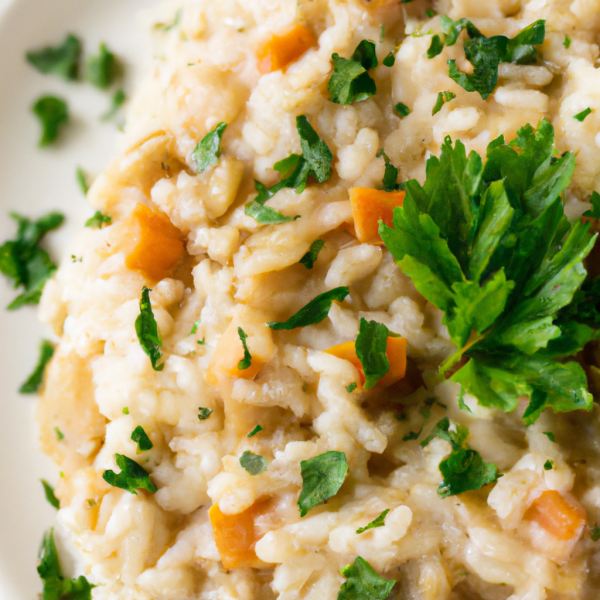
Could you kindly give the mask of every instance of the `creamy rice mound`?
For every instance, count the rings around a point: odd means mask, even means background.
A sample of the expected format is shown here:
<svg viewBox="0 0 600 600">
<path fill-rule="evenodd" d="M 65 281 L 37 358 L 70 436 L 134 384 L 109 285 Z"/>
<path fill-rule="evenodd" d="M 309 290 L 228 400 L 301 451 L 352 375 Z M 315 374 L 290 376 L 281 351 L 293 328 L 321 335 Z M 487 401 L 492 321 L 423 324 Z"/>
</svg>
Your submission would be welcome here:
<svg viewBox="0 0 600 600">
<path fill-rule="evenodd" d="M 55 489 L 61 505 L 53 531 L 66 577 L 84 575 L 93 584 L 92 599 L 163 600 L 335 600 L 346 579 L 340 570 L 360 556 L 384 579 L 397 581 L 388 598 L 419 600 L 545 600 L 597 598 L 600 581 L 600 547 L 582 526 L 571 540 L 560 539 L 531 518 L 530 506 L 545 492 L 556 491 L 573 506 L 584 507 L 590 527 L 600 520 L 600 432 L 596 412 L 543 413 L 532 426 L 523 424 L 524 405 L 509 413 L 481 406 L 469 393 L 463 398 L 470 411 L 459 408 L 457 383 L 436 379 L 436 368 L 455 350 L 438 309 L 423 298 L 383 245 L 357 241 L 349 189 L 380 188 L 385 167 L 380 148 L 399 169 L 398 181 L 425 180 L 426 157 L 438 154 L 447 135 L 485 157 L 487 145 L 501 133 L 510 141 L 522 126 L 546 119 L 554 125 L 557 150 L 576 152 L 576 169 L 565 195 L 565 213 L 575 220 L 589 207 L 590 194 L 600 186 L 600 109 L 581 122 L 572 115 L 600 105 L 599 47 L 600 0 L 440 0 L 435 6 L 418 0 L 404 5 L 388 0 L 172 0 L 153 13 L 159 47 L 152 68 L 129 107 L 123 152 L 93 184 L 88 197 L 94 208 L 112 217 L 112 225 L 87 230 L 73 253 L 83 260 L 64 263 L 44 291 L 40 312 L 61 339 L 46 374 L 38 415 L 43 447 L 64 473 Z M 461 42 L 428 59 L 433 33 L 440 33 L 440 15 L 470 19 L 484 34 L 512 37 L 538 19 L 546 20 L 546 37 L 534 65 L 500 64 L 498 85 L 486 100 L 449 79 L 447 60 L 468 71 Z M 303 192 L 284 187 L 266 205 L 295 220 L 263 226 L 244 211 L 256 194 L 254 180 L 271 187 L 281 180 L 273 165 L 302 149 L 295 122 L 303 114 L 333 154 L 331 178 L 320 184 L 312 176 Z M 346 390 L 361 379 L 353 363 L 323 351 L 357 339 L 360 319 L 382 323 L 409 343 L 407 376 L 388 388 Z M 451 451 L 450 443 L 437 437 L 424 447 L 418 443 L 444 417 L 469 429 L 468 445 L 504 474 L 495 484 L 442 499 L 439 464 Z M 332 54 L 349 58 L 361 40 L 374 40 L 380 65 L 369 72 L 378 86 L 374 97 L 344 105 L 329 101 Z M 137 240 L 132 214 L 149 207 L 165 229 L 166 216 L 186 247 L 174 266 L 152 273 L 130 261 Z M 302 485 L 301 462 L 330 451 L 344 453 L 350 470 L 339 492 L 301 517 L 297 502 Z M 256 57 L 265 42 L 301 23 L 315 38 L 307 50 L 283 69 L 260 73 Z M 346 300 L 333 303 L 326 319 L 288 332 L 272 330 L 265 323 L 286 320 L 316 296 L 341 285 L 350 287 Z M 135 328 L 143 286 L 151 288 L 150 301 L 162 340 L 162 371 L 154 370 L 138 339 Z M 117 471 L 116 454 L 132 458 L 147 471 L 158 491 L 130 493 L 104 481 L 105 470 Z M 223 522 L 251 521 L 234 536 L 247 536 L 247 555 L 232 559 L 216 542 L 214 505 Z M 218 160 L 199 173 L 193 149 L 218 123 L 227 123 Z M 244 358 L 237 328 L 244 330 L 258 373 L 240 375 L 222 365 Z M 267 468 L 255 476 L 239 463 L 246 450 L 266 458 Z M 299 263 L 317 238 L 325 241 L 312 270 Z M 140 453 L 130 435 L 140 425 L 150 438 L 153 448 Z M 434 116 L 431 111 L 441 90 L 456 94 Z M 355 533 L 389 508 L 383 526 Z M 394 108 L 400 102 L 411 109 L 402 119 Z M 381 64 L 390 51 L 397 53 L 392 67 Z M 199 418 L 200 408 L 212 410 L 208 418 Z"/>
</svg>

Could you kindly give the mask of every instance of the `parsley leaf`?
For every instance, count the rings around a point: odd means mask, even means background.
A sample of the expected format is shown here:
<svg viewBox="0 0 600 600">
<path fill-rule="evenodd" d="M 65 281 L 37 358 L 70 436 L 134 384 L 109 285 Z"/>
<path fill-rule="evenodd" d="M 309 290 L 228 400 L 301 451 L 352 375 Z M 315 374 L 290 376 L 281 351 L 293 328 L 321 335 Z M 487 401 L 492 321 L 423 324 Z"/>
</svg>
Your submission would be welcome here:
<svg viewBox="0 0 600 600">
<path fill-rule="evenodd" d="M 108 215 L 104 215 L 101 211 L 97 211 L 94 215 L 85 222 L 85 227 L 98 228 L 102 228 L 103 225 L 110 225 L 112 222 L 112 217 Z"/>
<path fill-rule="evenodd" d="M 290 330 L 315 324 L 321 322 L 327 317 L 333 301 L 341 302 L 349 293 L 348 287 L 344 286 L 340 286 L 321 294 L 316 297 L 285 322 L 271 322 L 266 324 L 272 329 L 277 330 Z"/>
<path fill-rule="evenodd" d="M 303 483 L 301 492 L 298 501 L 300 516 L 304 517 L 312 508 L 332 497 L 339 491 L 348 473 L 348 466 L 345 453 L 337 451 L 329 451 L 310 459 L 301 461 L 301 472 Z"/>
<path fill-rule="evenodd" d="M 394 66 L 395 62 L 395 55 L 391 50 L 390 53 L 382 60 L 382 64 L 387 67 L 390 67 Z"/>
<path fill-rule="evenodd" d="M 41 482 L 43 486 L 46 500 L 57 510 L 60 508 L 60 502 L 56 497 L 54 493 L 54 489 L 46 480 L 42 479 Z"/>
<path fill-rule="evenodd" d="M 137 496 L 136 489 L 143 489 L 151 493 L 155 493 L 158 489 L 150 480 L 148 472 L 135 461 L 121 454 L 115 454 L 116 464 L 122 471 L 118 474 L 111 470 L 104 471 L 103 478 L 108 484 L 125 490 Z"/>
<path fill-rule="evenodd" d="M 395 110 L 401 118 L 405 117 L 406 116 L 411 112 L 408 106 L 401 102 L 398 102 L 394 107 Z"/>
<path fill-rule="evenodd" d="M 59 441 L 64 439 L 65 436 L 64 435 L 61 430 L 57 427 L 55 427 L 54 430 L 56 434 Z"/>
<path fill-rule="evenodd" d="M 91 591 L 95 586 L 89 583 L 84 576 L 67 580 L 63 578 L 62 572 L 56 547 L 53 534 L 53 529 L 49 529 L 44 535 L 38 554 L 39 561 L 37 568 L 38 573 L 43 583 L 43 589 L 42 596 L 43 600 L 91 600 Z"/>
<path fill-rule="evenodd" d="M 390 594 L 397 580 L 387 580 L 380 577 L 370 564 L 359 555 L 351 566 L 350 563 L 341 569 L 342 575 L 346 578 L 346 582 L 343 583 L 337 596 L 337 600 L 385 600 Z"/>
<path fill-rule="evenodd" d="M 567 36 L 566 35 L 563 42 L 563 46 L 567 49 L 570 47 L 571 43 L 571 39 Z"/>
<path fill-rule="evenodd" d="M 250 438 L 254 436 L 258 433 L 265 430 L 264 429 L 259 423 L 252 431 L 247 434 L 247 437 Z"/>
<path fill-rule="evenodd" d="M 380 149 L 376 156 L 384 158 L 385 167 L 384 176 L 382 182 L 384 191 L 389 192 L 396 191 L 401 187 L 397 182 L 399 170 L 398 168 L 392 165 L 389 158 L 384 150 Z"/>
<path fill-rule="evenodd" d="M 543 465 L 544 470 L 548 471 L 553 469 L 553 461 L 549 459 Z"/>
<path fill-rule="evenodd" d="M 0 272 L 13 280 L 15 288 L 23 285 L 24 291 L 8 306 L 8 310 L 13 310 L 27 304 L 38 304 L 46 280 L 56 271 L 56 266 L 51 260 L 47 252 L 39 247 L 38 245 L 47 233 L 59 227 L 65 218 L 61 213 L 51 212 L 36 221 L 31 220 L 16 213 L 9 214 L 18 224 L 17 234 L 15 238 L 4 243 L 0 248 Z"/>
<path fill-rule="evenodd" d="M 551 432 L 547 431 L 549 432 L 543 432 L 543 434 L 547 436 L 550 440 L 550 441 L 555 442 L 555 435 Z"/>
<path fill-rule="evenodd" d="M 56 140 L 59 134 L 60 129 L 69 121 L 68 107 L 65 101 L 54 96 L 43 96 L 36 101 L 32 108 L 33 113 L 37 116 L 42 126 L 42 135 L 38 144 L 41 148 L 50 144 Z"/>
<path fill-rule="evenodd" d="M 54 353 L 54 345 L 50 342 L 46 340 L 42 340 L 40 347 L 40 354 L 37 365 L 35 366 L 34 370 L 25 382 L 21 386 L 19 390 L 20 394 L 33 394 L 37 393 L 42 383 L 45 370 L 47 364 L 51 359 Z"/>
<path fill-rule="evenodd" d="M 214 129 L 207 134 L 197 145 L 192 154 L 192 158 L 196 166 L 197 171 L 200 173 L 204 172 L 209 166 L 214 166 L 218 165 L 221 154 L 221 139 L 227 127 L 227 123 L 220 122 Z"/>
<path fill-rule="evenodd" d="M 108 121 L 115 117 L 122 106 L 126 100 L 126 95 L 123 89 L 118 89 L 113 95 L 111 101 L 111 105 L 108 111 L 101 117 L 101 121 Z"/>
<path fill-rule="evenodd" d="M 244 351 L 244 358 L 238 362 L 238 370 L 243 370 L 248 369 L 251 365 L 252 358 L 247 346 L 247 335 L 240 326 L 238 329 L 238 335 L 242 344 Z"/>
<path fill-rule="evenodd" d="M 209 418 L 213 411 L 214 410 L 204 407 L 199 407 L 198 410 L 199 410 L 198 417 L 200 421 L 205 420 Z"/>
<path fill-rule="evenodd" d="M 441 37 L 436 33 L 432 38 L 430 46 L 427 52 L 427 58 L 431 59 L 441 54 L 445 44 Z"/>
<path fill-rule="evenodd" d="M 600 528 L 597 523 L 596 523 L 593 528 L 589 528 L 592 530 L 591 531 L 590 537 L 592 541 L 596 541 L 600 539 Z"/>
<path fill-rule="evenodd" d="M 447 91 L 439 92 L 437 97 L 436 102 L 432 110 L 432 116 L 436 114 L 440 111 L 444 104 L 455 98 L 457 96 L 453 92 Z"/>
<path fill-rule="evenodd" d="M 146 433 L 142 426 L 137 426 L 134 430 L 131 435 L 131 440 L 137 443 L 137 448 L 136 452 L 139 454 L 144 451 L 147 451 L 153 448 L 152 442 Z"/>
<path fill-rule="evenodd" d="M 334 69 L 328 84 L 328 90 L 331 94 L 330 101 L 339 104 L 349 104 L 365 100 L 373 96 L 377 92 L 375 81 L 368 75 L 368 70 L 376 68 L 378 64 L 374 43 L 367 40 L 362 40 L 355 50 L 350 59 L 342 58 L 336 52 L 332 56 Z"/>
<path fill-rule="evenodd" d="M 81 45 L 78 38 L 68 33 L 61 45 L 53 47 L 49 46 L 36 51 L 30 51 L 26 53 L 26 60 L 37 70 L 43 74 L 54 74 L 68 81 L 72 81 L 76 80 L 78 76 L 79 62 L 81 50 Z"/>
<path fill-rule="evenodd" d="M 312 269 L 317 259 L 318 255 L 326 243 L 321 239 L 317 239 L 312 243 L 308 252 L 301 258 L 299 262 L 307 269 Z"/>
<path fill-rule="evenodd" d="M 438 488 L 438 495 L 443 498 L 455 495 L 471 490 L 478 490 L 482 487 L 497 480 L 498 476 L 496 465 L 484 462 L 479 453 L 469 448 L 464 448 L 464 443 L 469 434 L 468 428 L 458 425 L 456 432 L 449 430 L 450 420 L 446 417 L 437 423 L 429 436 L 420 443 L 423 448 L 436 436 L 450 443 L 452 447 L 452 451 L 450 455 L 439 463 L 439 469 L 444 479 Z"/>
<path fill-rule="evenodd" d="M 301 115 L 296 118 L 297 129 L 300 139 L 300 143 L 302 151 L 302 156 L 308 164 L 310 169 L 310 173 L 316 178 L 319 183 L 323 183 L 329 179 L 331 175 L 331 163 L 333 156 L 327 145 L 320 137 L 308 121 L 305 115 Z"/>
<path fill-rule="evenodd" d="M 154 316 L 150 301 L 150 289 L 143 285 L 140 303 L 140 314 L 136 319 L 135 324 L 135 328 L 137 336 L 143 351 L 149 356 L 152 366 L 155 371 L 161 371 L 164 367 L 164 363 L 157 366 L 157 364 L 162 355 L 160 348 L 162 346 L 162 342 Z"/>
<path fill-rule="evenodd" d="M 346 389 L 347 393 L 351 393 L 356 389 L 358 385 L 356 381 L 346 386 Z"/>
<path fill-rule="evenodd" d="M 81 167 L 77 167 L 76 172 L 76 178 L 78 185 L 79 183 L 80 188 L 84 195 L 88 195 L 87 194 L 89 190 L 89 186 L 87 182 L 86 174 Z"/>
<path fill-rule="evenodd" d="M 390 365 L 386 353 L 388 335 L 389 331 L 386 326 L 375 321 L 368 321 L 361 317 L 360 322 L 359 331 L 355 345 L 356 353 L 361 363 L 365 377 L 364 389 L 369 389 L 375 386 L 378 381 L 389 371 Z"/>
<path fill-rule="evenodd" d="M 107 89 L 119 75 L 119 67 L 118 62 L 114 54 L 109 51 L 105 43 L 101 43 L 99 49 L 98 55 L 93 55 L 88 58 L 85 64 L 84 71 L 84 80 L 101 90 Z"/>
<path fill-rule="evenodd" d="M 584 212 L 582 216 L 596 219 L 600 219 L 600 194 L 594 191 L 590 198 L 590 202 L 592 205 L 592 209 Z"/>
<path fill-rule="evenodd" d="M 367 525 L 356 530 L 356 534 L 361 534 L 370 529 L 382 527 L 385 525 L 385 518 L 390 511 L 390 509 L 386 509 L 377 517 L 371 522 Z"/>
<path fill-rule="evenodd" d="M 580 122 L 583 122 L 588 115 L 592 112 L 592 109 L 589 107 L 579 113 L 573 116 L 574 119 Z"/>
<path fill-rule="evenodd" d="M 198 319 L 193 325 L 193 326 L 190 332 L 187 337 L 188 337 L 196 333 L 198 328 L 201 323 L 201 319 Z"/>
<path fill-rule="evenodd" d="M 250 475 L 255 476 L 262 474 L 266 470 L 267 466 L 267 461 L 262 455 L 258 455 L 253 453 L 249 451 L 245 451 L 242 455 L 239 460 L 241 465 Z"/>
<path fill-rule="evenodd" d="M 519 130 L 517 138 L 507 146 L 501 136 L 489 144 L 486 164 L 475 151 L 467 158 L 464 145 L 458 140 L 453 148 L 450 137 L 443 144 L 440 158 L 430 157 L 427 166 L 427 179 L 423 187 L 415 181 L 407 181 L 404 205 L 394 210 L 393 229 L 382 223 L 379 234 L 400 267 L 424 296 L 445 313 L 444 322 L 458 350 L 440 368 L 442 375 L 464 357 L 470 359 L 451 378 L 477 398 L 480 404 L 510 411 L 516 407 L 519 396 L 528 395 L 531 403 L 524 416 L 527 423 L 533 422 L 547 405 L 558 411 L 589 409 L 592 401 L 583 369 L 575 362 L 563 363 L 544 353 L 561 333 L 561 310 L 573 302 L 586 277 L 583 261 L 592 248 L 595 238 L 588 233 L 589 223 L 568 223 L 560 196 L 568 185 L 575 166 L 573 153 L 554 158 L 554 129 L 545 119 L 535 131 L 528 125 Z"/>
</svg>

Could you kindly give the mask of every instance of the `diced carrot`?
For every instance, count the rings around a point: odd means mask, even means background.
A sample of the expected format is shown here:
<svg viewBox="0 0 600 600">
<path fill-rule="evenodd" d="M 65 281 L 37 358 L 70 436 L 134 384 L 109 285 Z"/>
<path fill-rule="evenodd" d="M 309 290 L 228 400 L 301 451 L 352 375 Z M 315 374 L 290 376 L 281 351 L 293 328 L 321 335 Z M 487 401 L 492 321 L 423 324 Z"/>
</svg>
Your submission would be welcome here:
<svg viewBox="0 0 600 600">
<path fill-rule="evenodd" d="M 209 510 L 209 516 L 217 548 L 225 569 L 250 567 L 259 568 L 265 564 L 256 556 L 254 549 L 257 540 L 255 533 L 254 521 L 261 513 L 265 503 L 256 503 L 241 513 L 230 515 L 224 514 L 216 503 Z"/>
<path fill-rule="evenodd" d="M 316 45 L 316 39 L 312 32 L 305 26 L 301 24 L 297 24 L 291 29 L 284 33 L 277 35 L 273 35 L 270 39 L 260 46 L 257 52 L 257 65 L 260 73 L 264 74 L 286 68 L 302 56 L 307 50 Z"/>
<path fill-rule="evenodd" d="M 182 235 L 165 214 L 151 209 L 143 204 L 138 204 L 124 224 L 126 251 L 126 266 L 130 269 L 140 271 L 151 280 L 158 281 L 166 277 L 177 262 L 181 255 L 184 247 Z"/>
<path fill-rule="evenodd" d="M 407 356 L 406 357 L 407 341 L 405 338 L 397 337 L 387 337 L 386 355 L 390 364 L 390 368 L 386 375 L 378 381 L 377 386 L 384 388 L 392 385 L 404 377 L 406 372 Z M 359 383 L 361 387 L 364 385 L 365 379 L 362 365 L 356 353 L 355 346 L 355 342 L 347 342 L 333 347 L 325 351 L 325 352 L 348 361 L 352 363 L 358 370 L 361 380 Z"/>
<path fill-rule="evenodd" d="M 363 243 L 381 243 L 381 239 L 378 233 L 379 221 L 381 220 L 388 225 L 392 225 L 394 207 L 402 207 L 405 195 L 404 191 L 387 192 L 370 188 L 352 188 L 349 193 L 358 240 Z"/>
<path fill-rule="evenodd" d="M 525 515 L 525 519 L 537 522 L 541 527 L 560 540 L 571 540 L 580 536 L 586 523 L 586 515 L 585 510 L 574 497 L 570 497 L 568 501 L 562 494 L 554 490 L 550 490 L 542 493 L 532 504 Z"/>
</svg>

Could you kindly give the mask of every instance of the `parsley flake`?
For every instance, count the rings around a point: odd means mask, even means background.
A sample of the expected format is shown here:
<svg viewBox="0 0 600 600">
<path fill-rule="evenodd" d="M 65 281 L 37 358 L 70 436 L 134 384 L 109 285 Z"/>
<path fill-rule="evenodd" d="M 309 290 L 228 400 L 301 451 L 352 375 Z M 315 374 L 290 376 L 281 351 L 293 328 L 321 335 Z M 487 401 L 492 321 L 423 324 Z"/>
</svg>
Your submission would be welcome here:
<svg viewBox="0 0 600 600">
<path fill-rule="evenodd" d="M 91 600 L 91 591 L 95 586 L 89 583 L 84 576 L 67 580 L 63 577 L 57 550 L 54 539 L 53 533 L 53 529 L 49 529 L 44 535 L 38 554 L 39 561 L 37 568 L 38 573 L 43 583 L 42 599 L 47 600 Z"/>
<path fill-rule="evenodd" d="M 348 466 L 345 453 L 336 451 L 329 451 L 310 459 L 301 461 L 301 472 L 303 483 L 298 502 L 301 517 L 305 516 L 312 508 L 332 497 L 339 491 L 348 473 Z"/>
<path fill-rule="evenodd" d="M 54 489 L 45 479 L 40 480 L 42 484 L 44 489 L 45 497 L 49 504 L 58 510 L 60 508 L 60 504 L 59 500 L 55 497 Z"/>
<path fill-rule="evenodd" d="M 190 332 L 187 337 L 188 337 L 195 334 L 196 333 L 198 328 L 201 323 L 201 319 L 198 319 L 193 325 L 193 326 Z"/>
<path fill-rule="evenodd" d="M 349 104 L 366 100 L 374 95 L 377 91 L 375 82 L 368 73 L 369 69 L 374 69 L 378 64 L 374 42 L 362 40 L 355 50 L 350 59 L 342 58 L 336 52 L 332 56 L 334 67 L 333 72 L 328 84 L 328 90 L 331 94 L 330 101 L 339 104 Z"/>
<path fill-rule="evenodd" d="M 387 580 L 379 576 L 370 564 L 358 555 L 352 565 L 348 564 L 341 569 L 341 574 L 346 578 L 346 582 L 343 583 L 337 596 L 337 600 L 385 600 L 390 594 L 397 580 Z"/>
<path fill-rule="evenodd" d="M 252 358 L 247 346 L 247 335 L 240 326 L 238 329 L 238 335 L 243 347 L 244 353 L 244 358 L 238 362 L 237 366 L 238 370 L 243 370 L 248 369 L 251 365 Z"/>
<path fill-rule="evenodd" d="M 247 434 L 247 437 L 250 438 L 254 436 L 260 432 L 265 430 L 264 429 L 259 423 L 252 431 Z"/>
<path fill-rule="evenodd" d="M 98 55 L 91 55 L 86 61 L 84 69 L 84 80 L 101 90 L 105 90 L 112 85 L 112 84 L 119 75 L 119 64 L 114 54 L 109 51 L 105 43 L 101 43 L 99 49 Z"/>
<path fill-rule="evenodd" d="M 124 407 L 122 410 L 122 413 L 125 415 L 129 415 L 130 413 L 130 412 L 128 407 Z"/>
<path fill-rule="evenodd" d="M 590 218 L 600 219 L 600 195 L 595 190 L 590 197 L 590 202 L 592 206 L 591 210 L 585 211 L 582 216 Z"/>
<path fill-rule="evenodd" d="M 322 321 L 327 317 L 332 305 L 333 301 L 341 302 L 349 293 L 348 287 L 344 286 L 340 286 L 321 294 L 316 297 L 285 322 L 271 322 L 266 324 L 272 329 L 277 330 L 291 330 L 300 327 L 304 327 L 318 323 Z"/>
<path fill-rule="evenodd" d="M 51 74 L 56 75 L 68 81 L 73 81 L 77 79 L 78 75 L 81 46 L 79 39 L 73 35 L 67 34 L 61 45 L 53 47 L 49 46 L 36 51 L 30 51 L 26 53 L 26 60 L 37 70 L 43 74 Z"/>
<path fill-rule="evenodd" d="M 563 46 L 567 49 L 570 47 L 571 43 L 571 39 L 567 36 L 566 35 L 563 42 Z"/>
<path fill-rule="evenodd" d="M 583 122 L 588 115 L 592 112 L 592 110 L 589 106 L 588 108 L 573 116 L 574 119 L 580 122 Z"/>
<path fill-rule="evenodd" d="M 543 467 L 545 471 L 552 470 L 554 464 L 552 460 L 549 459 L 544 463 Z"/>
<path fill-rule="evenodd" d="M 380 379 L 385 376 L 389 370 L 390 366 L 386 353 L 388 335 L 389 331 L 386 326 L 375 321 L 368 321 L 363 318 L 360 319 L 359 332 L 355 344 L 356 354 L 361 363 L 365 378 L 364 388 L 369 389 L 375 386 Z"/>
<path fill-rule="evenodd" d="M 347 393 L 351 393 L 356 389 L 358 385 L 356 381 L 346 386 L 346 389 Z"/>
<path fill-rule="evenodd" d="M 85 222 L 85 227 L 96 228 L 100 229 L 105 225 L 110 225 L 112 222 L 112 217 L 108 215 L 104 215 L 101 211 L 97 211 L 94 215 Z"/>
<path fill-rule="evenodd" d="M 382 183 L 384 191 L 389 192 L 396 191 L 401 188 L 397 182 L 399 171 L 399 169 L 392 164 L 384 149 L 380 149 L 375 157 L 380 157 L 384 159 L 385 167 Z"/>
<path fill-rule="evenodd" d="M 87 182 L 87 178 L 85 173 L 81 167 L 77 167 L 76 172 L 76 179 L 79 186 L 84 195 L 88 195 L 87 194 L 89 190 L 89 186 Z"/>
<path fill-rule="evenodd" d="M 105 122 L 110 120 L 115 117 L 122 106 L 125 102 L 127 98 L 125 93 L 123 89 L 118 89 L 113 95 L 111 99 L 111 104 L 107 112 L 101 117 L 101 121 Z"/>
<path fill-rule="evenodd" d="M 320 252 L 324 248 L 325 242 L 321 239 L 317 239 L 312 243 L 308 252 L 301 258 L 299 262 L 307 269 L 312 269 L 315 263 Z"/>
<path fill-rule="evenodd" d="M 131 435 L 131 440 L 136 442 L 137 446 L 136 453 L 139 454 L 144 451 L 147 451 L 153 448 L 153 444 L 148 436 L 142 426 L 137 426 L 134 430 Z"/>
<path fill-rule="evenodd" d="M 61 430 L 57 427 L 54 427 L 54 430 L 57 436 L 57 438 L 59 441 L 63 440 L 65 436 L 64 435 Z"/>
<path fill-rule="evenodd" d="M 356 530 L 356 534 L 361 534 L 368 530 L 385 526 L 385 518 L 390 511 L 390 509 L 386 509 L 377 517 L 371 522 L 367 525 Z"/>
<path fill-rule="evenodd" d="M 395 59 L 395 55 L 391 50 L 390 53 L 383 59 L 382 64 L 387 67 L 390 67 L 394 66 L 396 58 Z"/>
<path fill-rule="evenodd" d="M 455 98 L 457 96 L 453 92 L 449 91 L 443 91 L 439 92 L 437 97 L 436 102 L 432 110 L 432 116 L 436 114 L 440 111 L 444 104 Z"/>
<path fill-rule="evenodd" d="M 40 353 L 38 361 L 33 371 L 27 379 L 21 386 L 19 390 L 20 394 L 33 394 L 37 393 L 42 383 L 46 366 L 51 359 L 54 353 L 54 345 L 50 342 L 46 340 L 42 340 L 40 347 Z"/>
<path fill-rule="evenodd" d="M 597 523 L 592 527 L 594 528 L 590 527 L 591 531 L 590 537 L 592 541 L 596 541 L 600 539 L 600 528 Z"/>
<path fill-rule="evenodd" d="M 104 471 L 103 478 L 108 484 L 125 490 L 137 496 L 136 489 L 142 489 L 152 493 L 156 492 L 157 488 L 150 480 L 148 472 L 135 461 L 121 454 L 115 454 L 115 458 L 117 465 L 122 471 L 118 474 L 111 470 Z"/>
<path fill-rule="evenodd" d="M 555 436 L 552 432 L 548 431 L 547 432 L 543 432 L 543 434 L 547 436 L 550 440 L 550 441 L 555 442 Z"/>
<path fill-rule="evenodd" d="M 380 30 L 380 34 L 379 39 L 380 43 L 382 43 L 384 39 L 385 35 L 385 27 L 382 23 Z"/>
<path fill-rule="evenodd" d="M 204 172 L 208 167 L 218 165 L 221 154 L 221 143 L 222 137 L 227 127 L 227 123 L 221 122 L 213 128 L 197 145 L 192 154 L 192 158 L 196 166 L 197 171 L 200 173 Z"/>
<path fill-rule="evenodd" d="M 242 455 L 239 460 L 241 465 L 250 475 L 255 476 L 262 474 L 267 468 L 267 463 L 266 459 L 262 455 L 258 455 L 253 453 L 249 451 L 245 451 Z"/>
<path fill-rule="evenodd" d="M 136 319 L 135 324 L 135 328 L 138 339 L 142 349 L 149 357 L 154 371 L 160 371 L 164 368 L 164 364 L 157 365 L 162 355 L 161 348 L 162 342 L 152 308 L 149 295 L 151 290 L 145 286 L 143 286 L 140 304 L 140 314 Z"/>
<path fill-rule="evenodd" d="M 214 410 L 204 407 L 199 407 L 198 410 L 199 410 L 198 417 L 201 421 L 205 420 L 209 418 L 213 411 Z"/>
<path fill-rule="evenodd" d="M 394 108 L 398 115 L 402 118 L 406 116 L 411 112 L 408 106 L 401 102 L 398 102 L 394 107 Z"/>
<path fill-rule="evenodd" d="M 68 123 L 69 119 L 68 107 L 65 101 L 55 96 L 43 96 L 36 101 L 32 108 L 33 113 L 37 116 L 42 126 L 42 135 L 38 144 L 41 148 L 47 146 L 56 140 L 62 127 Z"/>
<path fill-rule="evenodd" d="M 433 18 L 437 14 L 435 10 L 431 9 L 427 9 L 425 12 L 426 16 L 429 18 Z"/>
</svg>

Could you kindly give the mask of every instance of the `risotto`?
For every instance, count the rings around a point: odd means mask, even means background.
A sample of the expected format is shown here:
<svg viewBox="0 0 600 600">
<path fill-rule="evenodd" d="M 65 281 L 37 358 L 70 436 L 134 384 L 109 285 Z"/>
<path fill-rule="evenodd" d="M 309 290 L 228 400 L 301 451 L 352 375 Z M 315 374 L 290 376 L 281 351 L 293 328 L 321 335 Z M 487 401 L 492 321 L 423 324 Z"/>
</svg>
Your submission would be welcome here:
<svg viewBox="0 0 600 600">
<path fill-rule="evenodd" d="M 65 262 L 44 289 L 39 313 L 60 339 L 46 373 L 38 413 L 43 448 L 60 466 L 58 517 L 43 541 L 40 569 L 46 597 L 140 600 L 593 599 L 600 589 L 600 426 L 593 398 L 599 379 L 596 331 L 600 327 L 598 257 L 593 248 L 600 210 L 600 147 L 599 0 L 442 0 L 438 2 L 377 0 L 174 0 L 153 12 L 158 48 L 152 67 L 129 108 L 123 152 L 94 183 L 87 197 L 99 217 L 73 251 L 81 260 Z"/>
</svg>

